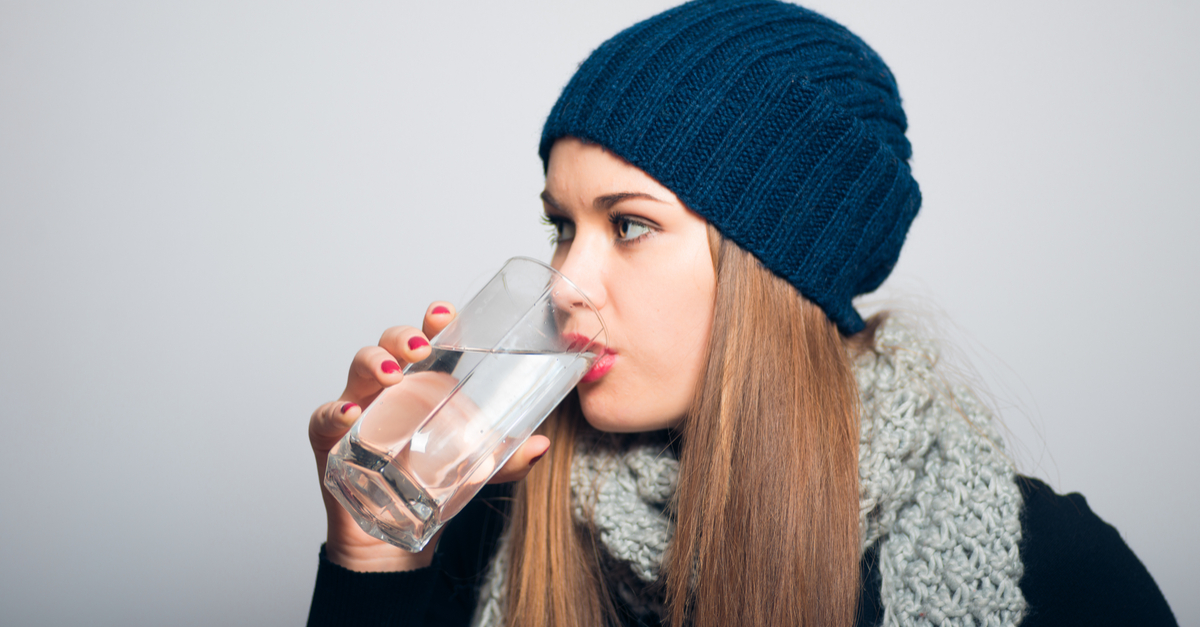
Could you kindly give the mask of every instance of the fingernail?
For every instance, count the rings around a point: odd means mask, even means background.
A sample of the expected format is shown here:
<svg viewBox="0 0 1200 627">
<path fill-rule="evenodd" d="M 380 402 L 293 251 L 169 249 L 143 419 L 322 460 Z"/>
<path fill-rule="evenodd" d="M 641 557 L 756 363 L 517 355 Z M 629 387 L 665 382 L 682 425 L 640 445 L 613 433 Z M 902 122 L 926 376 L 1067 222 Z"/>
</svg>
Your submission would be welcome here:
<svg viewBox="0 0 1200 627">
<path fill-rule="evenodd" d="M 419 336 L 413 336 L 408 340 L 407 344 L 410 350 L 416 350 L 423 347 L 428 346 L 428 342 L 423 338 Z"/>
<path fill-rule="evenodd" d="M 351 408 L 358 407 L 354 402 L 349 402 L 344 404 L 341 408 L 341 413 L 344 414 L 348 412 Z"/>
<path fill-rule="evenodd" d="M 536 456 L 530 460 L 529 465 L 531 466 L 533 465 L 541 459 L 545 455 L 545 451 L 543 453 Z"/>
<path fill-rule="evenodd" d="M 396 362 L 391 360 L 387 360 L 382 363 L 380 367 L 383 372 L 389 374 L 394 373 L 400 370 L 400 365 Z"/>
<path fill-rule="evenodd" d="M 438 306 L 433 309 L 431 313 L 435 315 L 440 314 L 449 314 L 450 310 L 444 306 Z"/>
</svg>

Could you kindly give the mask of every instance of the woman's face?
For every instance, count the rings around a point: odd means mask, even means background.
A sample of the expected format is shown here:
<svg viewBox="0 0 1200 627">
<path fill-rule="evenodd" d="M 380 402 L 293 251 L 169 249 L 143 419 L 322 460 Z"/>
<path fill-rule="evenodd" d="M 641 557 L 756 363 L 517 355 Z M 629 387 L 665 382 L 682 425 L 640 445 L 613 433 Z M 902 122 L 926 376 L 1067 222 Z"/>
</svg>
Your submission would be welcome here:
<svg viewBox="0 0 1200 627">
<path fill-rule="evenodd" d="M 676 425 L 687 410 L 700 377 L 714 311 L 715 277 L 705 219 L 684 207 L 673 193 L 642 171 L 595 144 L 586 144 L 572 137 L 556 141 L 551 152 L 543 200 L 547 221 L 553 225 L 557 244 L 551 264 L 582 288 L 599 310 L 607 330 L 607 350 L 577 388 L 585 416 L 591 425 L 603 431 L 630 432 L 656 430 Z"/>
</svg>

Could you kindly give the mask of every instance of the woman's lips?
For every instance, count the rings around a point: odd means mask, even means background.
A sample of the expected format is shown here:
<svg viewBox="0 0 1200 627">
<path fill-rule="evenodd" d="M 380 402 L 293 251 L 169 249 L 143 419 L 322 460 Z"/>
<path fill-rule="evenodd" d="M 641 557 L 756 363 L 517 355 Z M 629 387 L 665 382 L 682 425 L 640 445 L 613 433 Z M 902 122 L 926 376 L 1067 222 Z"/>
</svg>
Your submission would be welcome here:
<svg viewBox="0 0 1200 627">
<path fill-rule="evenodd" d="M 593 362 L 591 367 L 581 380 L 582 384 L 593 382 L 604 376 L 613 367 L 618 353 L 598 342 L 592 342 L 588 337 L 578 333 L 567 333 L 562 336 L 569 343 L 569 350 L 577 350 L 586 347 L 597 356 Z"/>
<path fill-rule="evenodd" d="M 581 378 L 581 383 L 588 383 L 593 382 L 601 378 L 611 369 L 615 362 L 617 357 L 616 353 L 605 347 L 600 347 L 604 350 L 595 360 L 590 370 Z"/>
</svg>

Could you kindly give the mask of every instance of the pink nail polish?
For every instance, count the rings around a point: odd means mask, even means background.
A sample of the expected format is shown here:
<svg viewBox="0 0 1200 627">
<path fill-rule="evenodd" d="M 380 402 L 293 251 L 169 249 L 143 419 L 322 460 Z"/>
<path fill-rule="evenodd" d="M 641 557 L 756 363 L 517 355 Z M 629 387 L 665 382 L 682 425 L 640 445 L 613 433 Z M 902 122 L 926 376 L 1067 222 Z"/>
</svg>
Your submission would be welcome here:
<svg viewBox="0 0 1200 627">
<path fill-rule="evenodd" d="M 398 372 L 401 368 L 397 362 L 391 360 L 387 360 L 382 363 L 380 367 L 383 372 L 387 374 Z"/>
<path fill-rule="evenodd" d="M 349 402 L 344 404 L 341 408 L 341 413 L 344 414 L 348 412 L 352 408 L 357 407 L 357 403 Z"/>
<path fill-rule="evenodd" d="M 531 466 L 538 462 L 541 458 L 545 456 L 545 452 L 543 452 L 543 453 L 536 456 L 530 460 L 529 465 Z"/>
<path fill-rule="evenodd" d="M 413 336 L 408 340 L 407 345 L 410 350 L 416 350 L 426 346 L 428 346 L 428 342 L 423 338 L 419 336 Z"/>
<path fill-rule="evenodd" d="M 435 315 L 444 314 L 449 314 L 450 310 L 446 307 L 442 306 L 438 306 L 433 309 L 431 313 Z"/>
</svg>

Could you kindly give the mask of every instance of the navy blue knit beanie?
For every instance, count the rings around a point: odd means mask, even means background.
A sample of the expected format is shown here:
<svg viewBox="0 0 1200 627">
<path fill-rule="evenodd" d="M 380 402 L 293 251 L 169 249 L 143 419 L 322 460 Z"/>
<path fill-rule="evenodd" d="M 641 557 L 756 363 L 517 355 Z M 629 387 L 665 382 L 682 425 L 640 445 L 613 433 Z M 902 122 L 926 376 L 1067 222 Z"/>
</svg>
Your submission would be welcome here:
<svg viewBox="0 0 1200 627">
<path fill-rule="evenodd" d="M 920 192 L 907 163 L 911 152 L 897 86 L 887 66 L 865 43 L 837 23 L 798 6 L 770 0 L 695 0 L 660 14 L 622 31 L 592 53 L 565 88 L 545 123 L 539 153 L 547 166 L 552 143 L 566 135 L 598 143 L 653 177 L 719 230 L 821 307 L 844 335 L 855 333 L 865 326 L 850 299 L 878 287 L 894 267 L 908 229 L 920 206 Z"/>
</svg>

